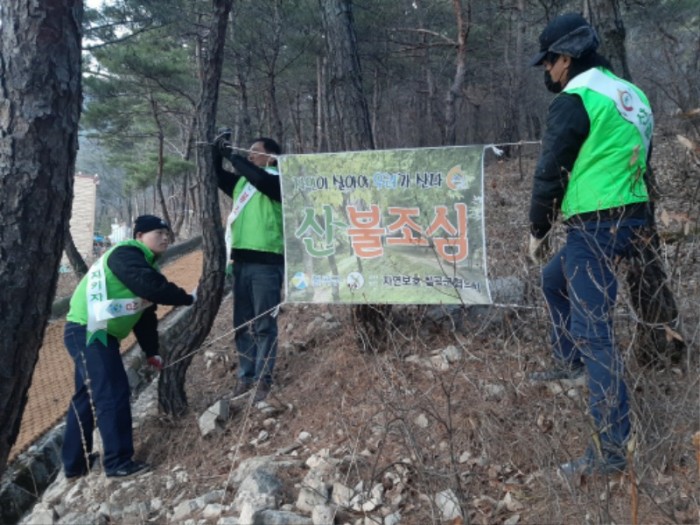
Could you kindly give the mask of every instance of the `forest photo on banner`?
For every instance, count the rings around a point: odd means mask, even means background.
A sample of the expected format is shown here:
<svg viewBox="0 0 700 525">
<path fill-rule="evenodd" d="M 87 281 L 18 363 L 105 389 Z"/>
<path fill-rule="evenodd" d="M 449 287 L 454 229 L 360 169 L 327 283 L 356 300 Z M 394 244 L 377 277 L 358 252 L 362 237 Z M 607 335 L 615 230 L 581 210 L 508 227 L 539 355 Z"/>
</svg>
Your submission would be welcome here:
<svg viewBox="0 0 700 525">
<path fill-rule="evenodd" d="M 388 150 L 280 156 L 279 164 L 282 180 L 286 259 L 286 302 L 404 304 L 490 304 L 491 300 L 487 277 L 484 228 L 483 191 L 483 146 L 448 147 Z"/>
</svg>

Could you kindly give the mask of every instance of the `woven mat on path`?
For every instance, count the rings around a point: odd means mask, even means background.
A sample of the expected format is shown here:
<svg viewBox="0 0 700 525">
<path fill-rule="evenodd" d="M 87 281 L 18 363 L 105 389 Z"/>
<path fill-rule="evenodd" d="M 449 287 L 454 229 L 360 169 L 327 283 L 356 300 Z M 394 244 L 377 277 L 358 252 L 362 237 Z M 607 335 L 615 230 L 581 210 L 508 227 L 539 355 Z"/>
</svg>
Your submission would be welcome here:
<svg viewBox="0 0 700 525">
<path fill-rule="evenodd" d="M 8 462 L 12 461 L 22 452 L 59 422 L 65 415 L 74 390 L 74 369 L 73 362 L 64 346 L 63 337 L 65 318 L 52 322 L 47 326 L 32 381 L 17 440 L 10 453 Z M 202 267 L 202 254 L 200 250 L 185 255 L 167 264 L 162 270 L 168 279 L 188 291 L 194 289 L 200 278 Z M 132 334 L 121 343 L 122 354 L 135 344 L 135 338 Z M 162 318 L 172 310 L 172 306 L 158 306 L 157 317 Z"/>
</svg>

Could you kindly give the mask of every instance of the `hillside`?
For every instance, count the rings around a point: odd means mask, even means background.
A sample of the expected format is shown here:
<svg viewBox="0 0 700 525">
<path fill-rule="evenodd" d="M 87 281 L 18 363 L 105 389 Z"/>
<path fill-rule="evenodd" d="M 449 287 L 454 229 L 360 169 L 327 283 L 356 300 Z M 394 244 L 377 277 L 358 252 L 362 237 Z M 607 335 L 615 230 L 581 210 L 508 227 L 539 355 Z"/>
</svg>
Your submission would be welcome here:
<svg viewBox="0 0 700 525">
<path fill-rule="evenodd" d="M 527 151 L 523 158 L 490 159 L 485 170 L 490 277 L 504 284 L 509 305 L 448 310 L 437 307 L 394 307 L 391 319 L 382 320 L 389 335 L 386 345 L 360 348 L 350 306 L 285 304 L 279 316 L 280 342 L 275 389 L 267 402 L 252 406 L 244 400 L 231 401 L 229 418 L 218 435 L 202 438 L 196 419 L 216 401 L 229 398 L 235 382 L 231 297 L 225 299 L 209 338 L 196 355 L 186 377 L 191 414 L 177 421 L 158 415 L 152 386 L 136 401 L 136 457 L 153 463 L 153 471 L 124 482 L 108 480 L 99 469 L 71 484 L 60 476 L 25 523 L 151 523 L 236 524 L 254 508 L 269 508 L 254 523 L 327 523 L 372 524 L 424 525 L 449 517 L 449 524 L 636 523 L 694 523 L 698 520 L 700 484 L 693 434 L 698 431 L 698 361 L 694 358 L 668 368 L 642 368 L 634 357 L 634 315 L 622 291 L 616 317 L 618 344 L 625 357 L 633 407 L 636 441 L 631 472 L 621 479 L 586 478 L 571 484 L 556 475 L 555 465 L 581 453 L 586 446 L 585 387 L 571 383 L 533 385 L 526 380 L 526 374 L 549 364 L 548 321 L 538 289 L 538 269 L 525 260 L 526 218 L 532 160 Z M 661 136 L 656 144 L 657 176 L 664 193 L 657 214 L 666 246 L 665 255 L 690 352 L 697 356 L 700 302 L 698 215 L 699 173 L 673 136 Z M 450 500 L 462 506 L 464 518 L 457 517 Z"/>
</svg>

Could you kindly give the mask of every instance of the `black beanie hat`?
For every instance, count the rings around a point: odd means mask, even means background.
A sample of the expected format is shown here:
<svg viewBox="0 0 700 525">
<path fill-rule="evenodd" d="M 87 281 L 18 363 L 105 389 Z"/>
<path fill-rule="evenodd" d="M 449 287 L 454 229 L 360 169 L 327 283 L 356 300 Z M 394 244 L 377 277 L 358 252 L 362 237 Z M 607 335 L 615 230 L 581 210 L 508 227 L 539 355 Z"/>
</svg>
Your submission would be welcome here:
<svg viewBox="0 0 700 525">
<path fill-rule="evenodd" d="M 133 231 L 133 237 L 135 238 L 137 233 L 146 233 L 158 229 L 165 229 L 170 230 L 169 224 L 157 216 L 151 215 L 143 215 L 136 218 Z"/>
</svg>

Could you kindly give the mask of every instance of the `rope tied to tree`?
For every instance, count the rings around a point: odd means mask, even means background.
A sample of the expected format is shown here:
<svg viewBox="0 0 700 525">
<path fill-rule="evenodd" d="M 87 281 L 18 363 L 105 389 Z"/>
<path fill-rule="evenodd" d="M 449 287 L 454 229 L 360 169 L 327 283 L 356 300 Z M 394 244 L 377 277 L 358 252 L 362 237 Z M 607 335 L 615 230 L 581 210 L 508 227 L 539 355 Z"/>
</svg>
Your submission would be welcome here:
<svg viewBox="0 0 700 525">
<path fill-rule="evenodd" d="M 235 336 L 236 332 L 252 324 L 257 320 L 269 314 L 273 317 L 277 317 L 279 313 L 279 308 L 285 303 L 280 303 L 273 307 L 272 307 L 256 316 L 250 320 L 237 326 L 205 344 L 200 345 L 198 348 L 189 353 L 182 356 L 176 360 L 168 363 L 162 368 L 164 369 L 168 368 L 192 356 L 205 349 L 210 347 L 215 343 L 231 334 Z"/>
</svg>

